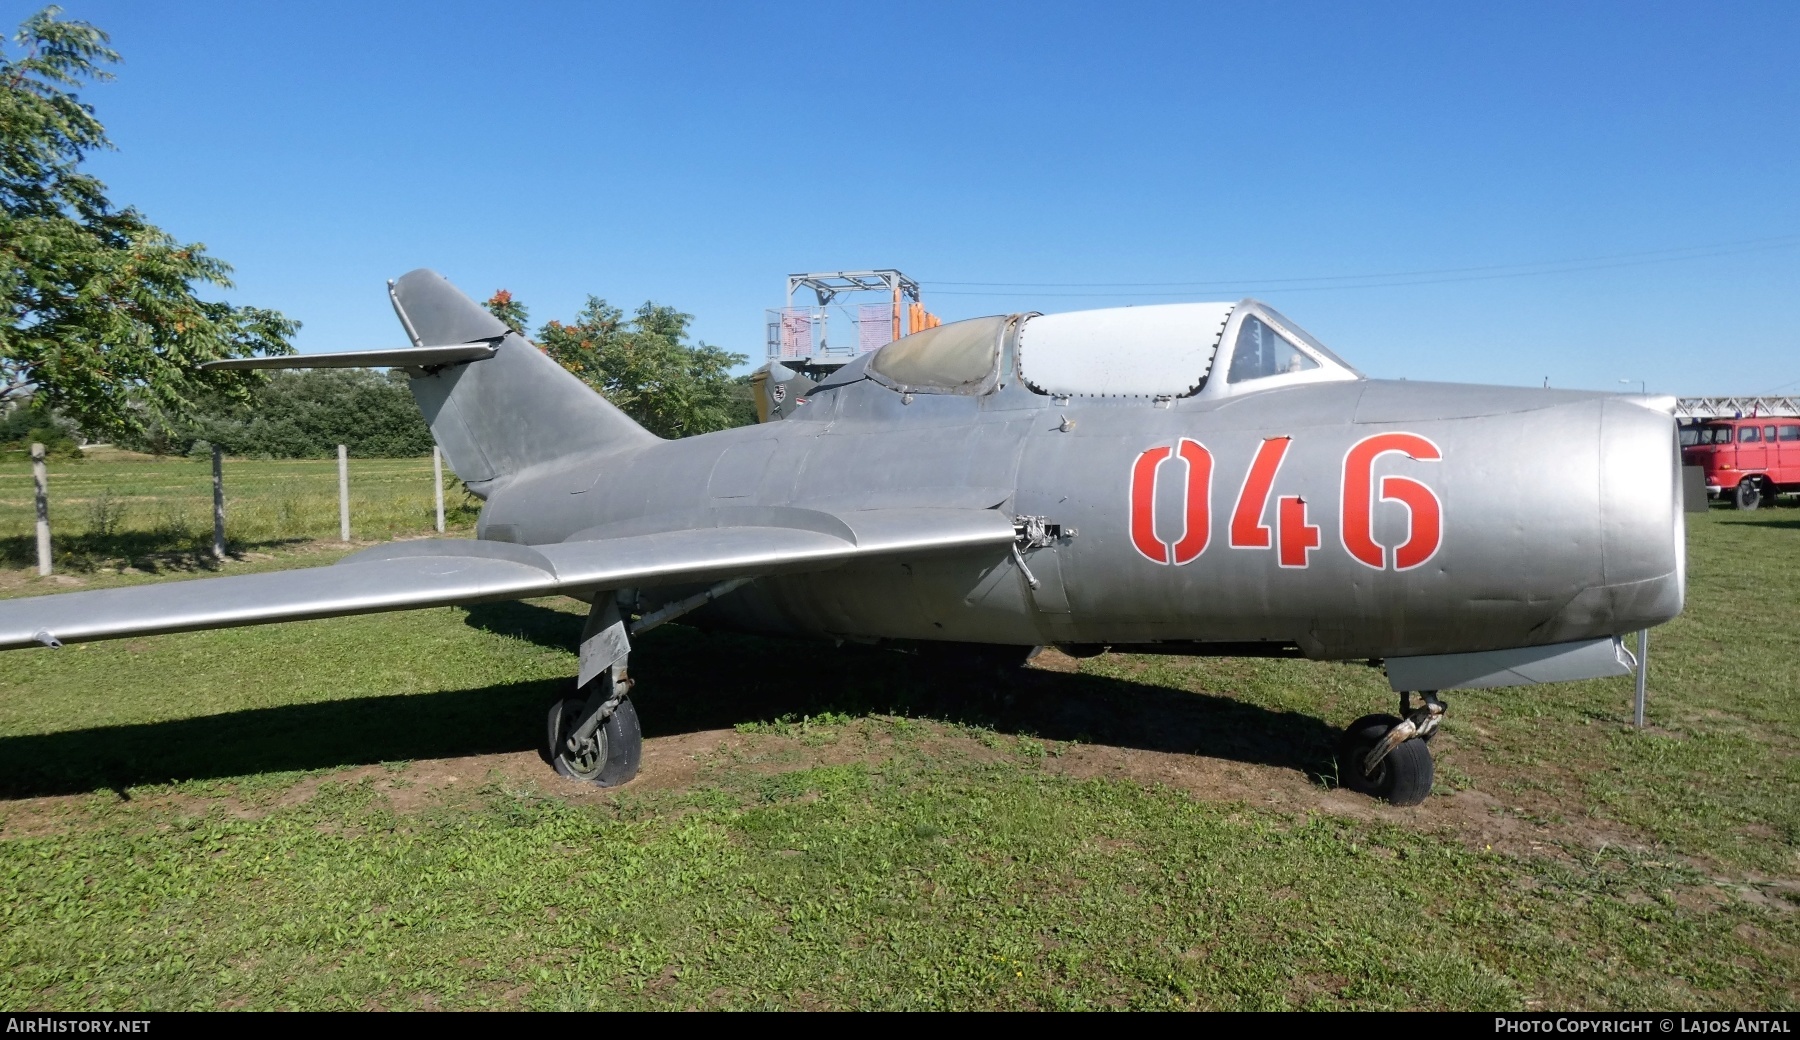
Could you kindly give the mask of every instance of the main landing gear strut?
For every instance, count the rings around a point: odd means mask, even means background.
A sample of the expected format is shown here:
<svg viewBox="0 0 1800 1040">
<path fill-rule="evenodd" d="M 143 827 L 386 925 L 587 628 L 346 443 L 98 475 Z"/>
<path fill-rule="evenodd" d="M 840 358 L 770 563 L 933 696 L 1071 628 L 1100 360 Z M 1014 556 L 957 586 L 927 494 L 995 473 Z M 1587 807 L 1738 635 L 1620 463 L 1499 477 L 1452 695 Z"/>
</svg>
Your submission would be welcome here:
<svg viewBox="0 0 1800 1040">
<path fill-rule="evenodd" d="M 633 685 L 627 670 L 629 643 L 627 628 L 612 593 L 598 595 L 583 632 L 575 696 L 557 699 L 548 713 L 547 756 L 556 773 L 566 778 L 606 788 L 623 784 L 637 776 L 643 742 L 636 712 L 628 696 Z"/>
<path fill-rule="evenodd" d="M 679 601 L 668 603 L 628 624 L 621 604 L 636 601 L 635 590 L 598 593 L 581 636 L 576 696 L 560 698 L 549 708 L 546 757 L 560 776 L 606 788 L 625 784 L 638 774 L 642 751 L 642 735 L 636 711 L 628 696 L 634 684 L 627 672 L 631 638 L 699 608 L 747 584 L 752 579 L 735 577 Z"/>
<path fill-rule="evenodd" d="M 1419 805 L 1431 793 L 1435 769 L 1428 745 L 1447 708 L 1434 691 L 1421 692 L 1423 703 L 1414 707 L 1411 692 L 1400 693 L 1400 718 L 1385 714 L 1366 715 L 1352 723 L 1340 738 L 1337 757 L 1340 780 L 1345 787 L 1403 806 Z"/>
</svg>

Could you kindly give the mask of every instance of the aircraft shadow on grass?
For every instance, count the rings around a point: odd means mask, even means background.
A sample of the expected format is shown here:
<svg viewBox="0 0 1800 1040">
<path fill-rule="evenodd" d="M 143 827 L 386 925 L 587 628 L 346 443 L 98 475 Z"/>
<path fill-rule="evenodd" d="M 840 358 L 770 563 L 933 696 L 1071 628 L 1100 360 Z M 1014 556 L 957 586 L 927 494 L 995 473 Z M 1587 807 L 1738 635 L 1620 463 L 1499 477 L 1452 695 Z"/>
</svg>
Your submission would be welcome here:
<svg viewBox="0 0 1800 1040">
<path fill-rule="evenodd" d="M 1734 521 L 1737 526 L 1751 526 L 1791 530 L 1800 530 L 1800 517 L 1779 518 L 1775 517 L 1770 517 L 1765 519 L 1745 520 Z"/>
<path fill-rule="evenodd" d="M 1311 716 L 1262 708 L 1223 696 L 1187 693 L 1106 677 L 1000 667 L 977 657 L 932 657 L 888 649 L 737 635 L 669 625 L 641 639 L 632 660 L 640 720 L 649 739 L 789 716 L 880 713 L 989 727 L 999 732 L 1258 763 L 1319 775 L 1329 773 L 1337 731 Z M 0 799 L 125 789 L 142 784 L 540 749 L 551 700 L 571 692 L 569 678 L 409 695 L 395 695 L 257 709 L 189 719 L 0 738 Z M 582 623 L 577 615 L 524 603 L 502 603 L 470 609 L 467 623 L 476 628 L 561 649 L 575 646 Z"/>
</svg>

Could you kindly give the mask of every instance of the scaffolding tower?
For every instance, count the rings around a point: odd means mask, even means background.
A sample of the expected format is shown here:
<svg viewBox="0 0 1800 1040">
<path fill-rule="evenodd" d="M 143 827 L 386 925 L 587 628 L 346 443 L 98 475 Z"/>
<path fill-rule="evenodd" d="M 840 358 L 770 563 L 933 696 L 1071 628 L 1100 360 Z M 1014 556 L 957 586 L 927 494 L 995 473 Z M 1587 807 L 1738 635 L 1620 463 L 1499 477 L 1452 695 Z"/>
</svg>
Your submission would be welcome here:
<svg viewBox="0 0 1800 1040">
<path fill-rule="evenodd" d="M 941 323 L 924 309 L 919 283 L 895 269 L 873 270 L 800 273 L 787 275 L 786 306 L 768 312 L 766 327 L 767 359 L 793 370 L 821 375 L 903 336 Z M 880 294 L 877 302 L 859 302 L 853 307 L 841 298 L 853 294 Z M 813 305 L 796 304 L 796 294 L 810 290 Z M 840 333 L 849 332 L 847 340 Z"/>
</svg>

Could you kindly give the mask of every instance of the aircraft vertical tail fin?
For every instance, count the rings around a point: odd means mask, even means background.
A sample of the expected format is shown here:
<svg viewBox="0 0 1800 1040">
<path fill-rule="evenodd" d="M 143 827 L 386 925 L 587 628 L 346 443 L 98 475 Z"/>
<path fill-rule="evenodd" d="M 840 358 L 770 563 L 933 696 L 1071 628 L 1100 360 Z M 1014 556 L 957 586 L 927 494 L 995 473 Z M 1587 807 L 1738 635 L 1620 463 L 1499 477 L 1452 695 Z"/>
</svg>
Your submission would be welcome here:
<svg viewBox="0 0 1800 1040">
<path fill-rule="evenodd" d="M 420 268 L 389 284 L 394 309 L 414 346 L 489 342 L 497 345 L 494 355 L 483 360 L 439 367 L 414 374 L 411 384 L 415 399 L 452 468 L 474 493 L 484 496 L 498 483 L 530 466 L 576 453 L 614 451 L 653 442 L 658 439 L 434 271 Z"/>
</svg>

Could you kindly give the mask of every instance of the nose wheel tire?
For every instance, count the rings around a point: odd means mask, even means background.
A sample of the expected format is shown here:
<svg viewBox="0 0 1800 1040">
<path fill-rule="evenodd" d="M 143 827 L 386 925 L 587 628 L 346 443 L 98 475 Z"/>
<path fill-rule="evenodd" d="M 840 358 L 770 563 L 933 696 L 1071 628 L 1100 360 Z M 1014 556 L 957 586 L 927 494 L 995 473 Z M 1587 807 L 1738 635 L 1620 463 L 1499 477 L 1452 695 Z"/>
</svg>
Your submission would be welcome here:
<svg viewBox="0 0 1800 1040">
<path fill-rule="evenodd" d="M 1434 764 L 1426 739 L 1409 739 L 1395 746 L 1370 774 L 1363 774 L 1362 764 L 1368 755 L 1401 720 L 1392 715 L 1379 714 L 1361 717 L 1346 729 L 1339 741 L 1337 759 L 1340 782 L 1344 787 L 1402 806 L 1419 805 L 1429 796 L 1434 781 Z"/>
<path fill-rule="evenodd" d="M 604 787 L 623 785 L 637 775 L 641 758 L 642 740 L 638 717 L 629 698 L 620 701 L 603 724 L 596 728 L 591 737 L 577 748 L 568 748 L 567 737 L 581 716 L 586 700 L 565 697 L 552 705 L 548 717 L 548 757 L 555 771 L 565 778 Z"/>
<path fill-rule="evenodd" d="M 1750 479 L 1746 479 L 1736 486 L 1734 497 L 1735 507 L 1739 510 L 1749 511 L 1757 509 L 1762 503 L 1763 495 L 1756 481 Z"/>
</svg>

